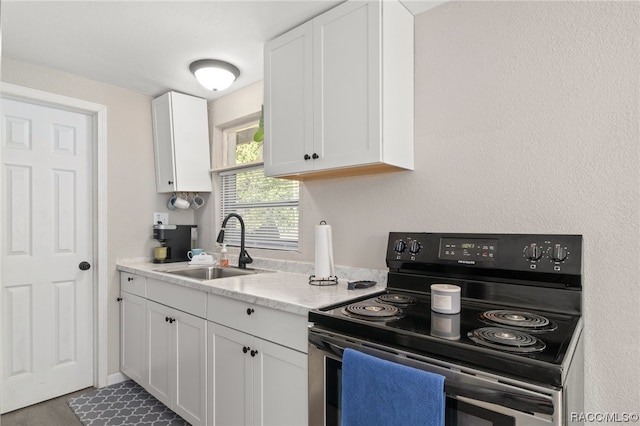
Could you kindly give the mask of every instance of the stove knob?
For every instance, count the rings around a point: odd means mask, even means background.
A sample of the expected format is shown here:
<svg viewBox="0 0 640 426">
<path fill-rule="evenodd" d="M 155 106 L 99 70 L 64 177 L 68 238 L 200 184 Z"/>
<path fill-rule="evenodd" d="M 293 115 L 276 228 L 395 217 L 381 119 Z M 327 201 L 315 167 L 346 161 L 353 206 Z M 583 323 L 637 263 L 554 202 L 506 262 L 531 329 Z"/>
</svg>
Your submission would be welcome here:
<svg viewBox="0 0 640 426">
<path fill-rule="evenodd" d="M 538 247 L 536 243 L 531 243 L 525 250 L 525 255 L 527 259 L 533 261 L 538 260 L 541 258 L 542 254 L 542 250 Z"/>
<path fill-rule="evenodd" d="M 409 252 L 414 255 L 417 254 L 418 254 L 422 247 L 419 241 L 415 240 L 413 240 L 409 245 Z"/>
<path fill-rule="evenodd" d="M 396 240 L 394 246 L 394 251 L 398 253 L 402 253 L 404 252 L 406 248 L 406 244 L 404 241 L 400 240 Z"/>
<path fill-rule="evenodd" d="M 551 258 L 552 260 L 556 262 L 560 262 L 564 261 L 567 257 L 567 253 L 566 249 L 559 244 L 555 244 L 552 249 Z"/>
</svg>

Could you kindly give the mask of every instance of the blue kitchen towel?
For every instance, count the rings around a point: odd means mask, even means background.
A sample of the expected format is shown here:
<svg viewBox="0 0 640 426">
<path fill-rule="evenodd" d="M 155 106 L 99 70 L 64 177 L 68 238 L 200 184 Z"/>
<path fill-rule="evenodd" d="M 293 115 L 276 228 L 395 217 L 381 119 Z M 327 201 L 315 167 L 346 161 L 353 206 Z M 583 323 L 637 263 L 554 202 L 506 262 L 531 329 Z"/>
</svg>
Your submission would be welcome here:
<svg viewBox="0 0 640 426">
<path fill-rule="evenodd" d="M 341 426 L 443 426 L 445 409 L 444 376 L 424 371 L 381 359 L 350 349 L 345 349 L 342 361 L 342 403 Z"/>
</svg>

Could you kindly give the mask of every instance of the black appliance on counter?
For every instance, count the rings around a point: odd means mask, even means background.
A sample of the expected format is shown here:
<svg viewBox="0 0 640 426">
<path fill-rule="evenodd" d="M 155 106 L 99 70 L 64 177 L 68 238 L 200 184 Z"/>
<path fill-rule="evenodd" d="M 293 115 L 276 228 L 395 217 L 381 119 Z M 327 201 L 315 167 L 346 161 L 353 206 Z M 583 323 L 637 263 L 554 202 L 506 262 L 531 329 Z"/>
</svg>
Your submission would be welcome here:
<svg viewBox="0 0 640 426">
<path fill-rule="evenodd" d="M 153 226 L 153 238 L 159 241 L 162 247 L 167 247 L 167 253 L 166 258 L 161 261 L 154 259 L 154 263 L 167 263 L 188 261 L 187 252 L 192 249 L 192 243 L 195 239 L 195 233 L 197 229 L 197 225 L 179 225 L 157 224 Z"/>
<path fill-rule="evenodd" d="M 485 425 L 565 425 L 583 410 L 582 285 L 582 237 L 578 235 L 468 234 L 392 232 L 389 236 L 386 259 L 389 271 L 386 291 L 350 303 L 312 310 L 308 316 L 312 326 L 309 331 L 309 425 L 340 425 L 342 352 L 348 347 L 374 356 L 445 376 L 446 426 Z M 461 287 L 461 312 L 454 314 L 443 314 L 431 310 L 431 284 L 447 284 Z"/>
</svg>

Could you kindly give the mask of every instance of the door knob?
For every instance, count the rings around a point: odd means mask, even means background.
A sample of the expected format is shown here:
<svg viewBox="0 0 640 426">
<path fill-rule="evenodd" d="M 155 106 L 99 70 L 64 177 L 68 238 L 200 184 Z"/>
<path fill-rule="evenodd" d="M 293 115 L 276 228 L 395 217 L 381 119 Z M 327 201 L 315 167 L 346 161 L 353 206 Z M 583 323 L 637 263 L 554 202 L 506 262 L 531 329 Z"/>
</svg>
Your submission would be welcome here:
<svg viewBox="0 0 640 426">
<path fill-rule="evenodd" d="M 87 261 L 82 261 L 79 265 L 79 269 L 85 271 L 85 270 L 89 270 L 91 267 L 90 263 L 86 262 Z"/>
</svg>

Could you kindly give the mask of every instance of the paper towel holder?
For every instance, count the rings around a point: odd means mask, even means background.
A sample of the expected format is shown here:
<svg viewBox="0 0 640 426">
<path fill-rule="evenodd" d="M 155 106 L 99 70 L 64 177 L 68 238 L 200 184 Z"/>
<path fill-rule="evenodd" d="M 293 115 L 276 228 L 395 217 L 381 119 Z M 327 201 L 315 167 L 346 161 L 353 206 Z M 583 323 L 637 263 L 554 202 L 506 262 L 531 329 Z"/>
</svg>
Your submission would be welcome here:
<svg viewBox="0 0 640 426">
<path fill-rule="evenodd" d="M 312 274 L 309 278 L 309 285 L 323 286 L 338 285 L 338 280 L 337 276 L 332 276 L 319 278 Z M 325 220 L 321 220 L 319 225 L 327 225 L 327 222 Z"/>
</svg>

